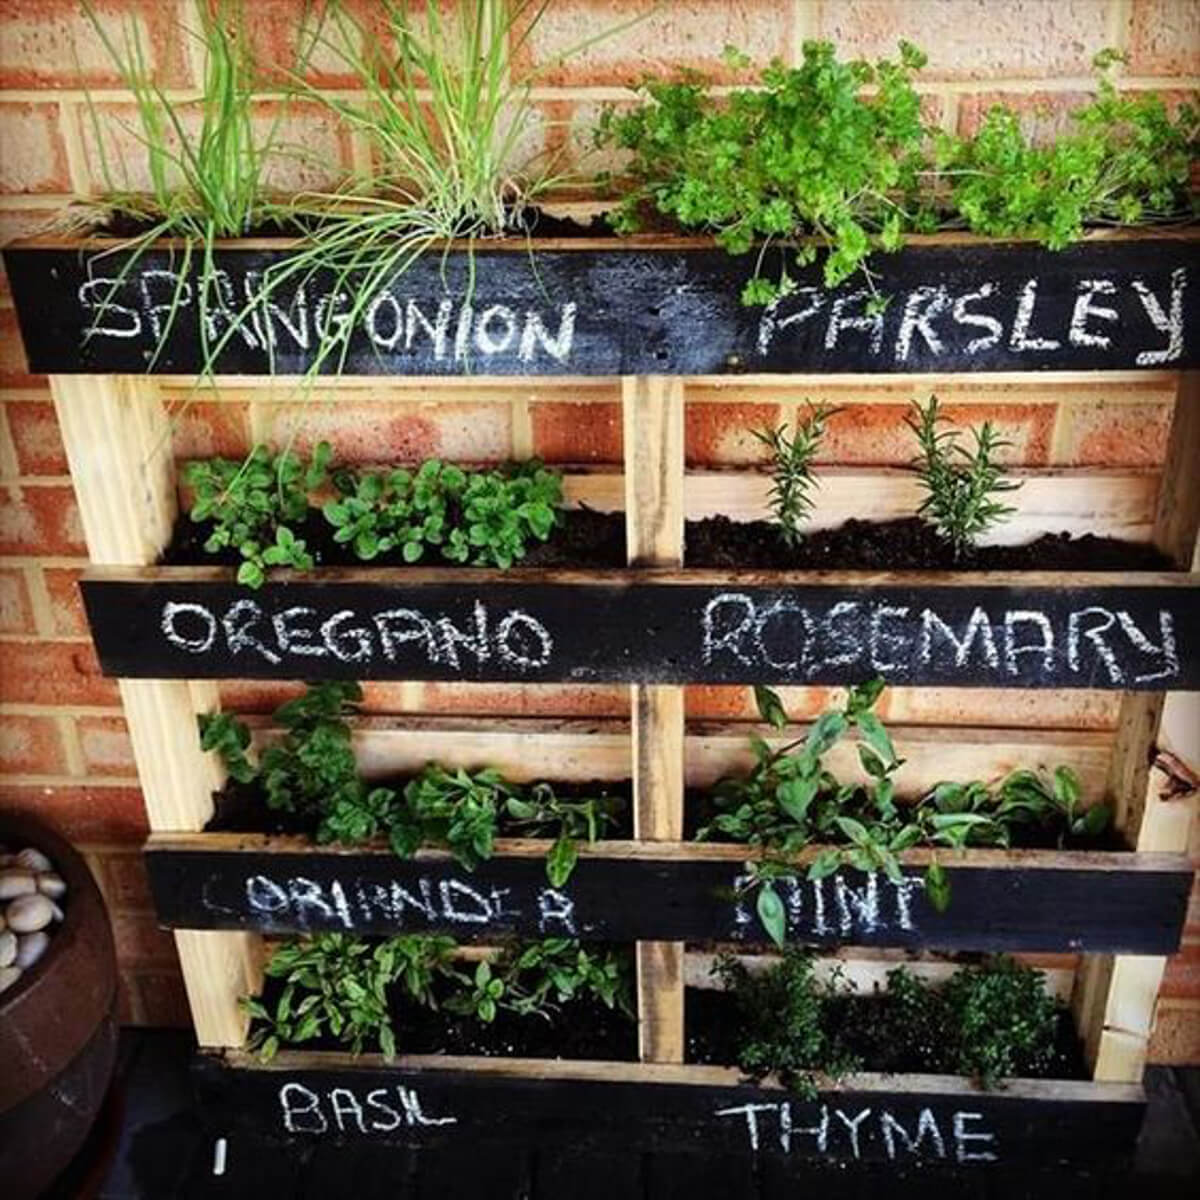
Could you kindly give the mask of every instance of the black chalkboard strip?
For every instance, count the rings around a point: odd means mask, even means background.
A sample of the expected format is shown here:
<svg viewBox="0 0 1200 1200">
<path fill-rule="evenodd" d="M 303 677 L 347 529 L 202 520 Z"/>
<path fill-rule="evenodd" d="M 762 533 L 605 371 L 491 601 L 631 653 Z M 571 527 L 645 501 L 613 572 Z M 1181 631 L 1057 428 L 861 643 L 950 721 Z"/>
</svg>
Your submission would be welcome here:
<svg viewBox="0 0 1200 1200">
<path fill-rule="evenodd" d="M 343 375 L 685 375 L 748 371 L 830 373 L 1180 369 L 1200 364 L 1200 294 L 1191 279 L 1199 267 L 1196 229 L 1098 234 L 1059 253 L 1032 244 L 947 235 L 913 239 L 902 252 L 872 258 L 873 290 L 892 301 L 879 315 L 867 311 L 872 294 L 857 277 L 828 290 L 818 264 L 798 271 L 788 250 L 772 249 L 763 258 L 763 273 L 776 278 L 785 266 L 798 285 L 791 295 L 766 308 L 745 308 L 738 298 L 758 256 L 730 257 L 706 239 L 639 238 L 491 243 L 475 248 L 428 254 L 381 288 L 351 332 Z M 33 372 L 193 374 L 203 367 L 198 264 L 184 277 L 178 244 L 146 250 L 127 274 L 119 241 L 42 238 L 13 243 L 3 256 Z M 303 374 L 315 359 L 318 323 L 344 303 L 355 282 L 307 272 L 279 285 L 268 304 L 230 335 L 214 370 L 236 375 Z M 214 253 L 218 284 L 206 288 L 210 342 L 228 331 L 266 273 L 285 264 L 296 243 L 270 239 L 223 244 Z M 324 369 L 335 372 L 341 353 L 328 356 Z"/>
<path fill-rule="evenodd" d="M 1200 688 L 1200 575 L 1179 573 L 1081 574 L 1029 573 L 784 573 L 653 570 L 596 572 L 424 569 L 341 569 L 303 574 L 281 572 L 257 592 L 249 592 L 223 568 L 113 568 L 88 571 L 81 586 L 89 623 L 104 674 L 135 678 L 327 678 L 569 683 L 852 684 L 875 675 L 901 685 L 1082 688 L 1158 691 Z"/>
<path fill-rule="evenodd" d="M 274 934 L 327 930 L 372 934 L 444 931 L 466 940 L 567 935 L 593 940 L 738 941 L 749 944 L 766 940 L 749 902 L 736 902 L 737 889 L 747 849 L 728 844 L 605 842 L 583 848 L 572 878 L 561 890 L 549 886 L 545 873 L 546 840 L 501 839 L 495 857 L 468 873 L 443 852 L 427 851 L 400 861 L 381 843 L 352 848 L 316 847 L 302 838 L 239 834 L 154 834 L 147 844 L 146 859 L 159 922 L 173 928 L 243 930 Z M 904 883 L 847 869 L 821 882 L 803 879 L 803 865 L 821 850 L 815 846 L 797 857 L 799 879 L 779 885 L 789 913 L 789 936 L 797 942 L 986 951 L 1101 951 L 1165 955 L 1178 949 L 1193 873 L 1185 855 L 985 850 L 936 854 L 950 874 L 954 901 L 940 914 L 925 900 L 921 876 L 932 852 L 917 849 L 903 854 Z"/>
<path fill-rule="evenodd" d="M 578 1153 L 623 1148 L 630 1152 L 698 1149 L 760 1158 L 989 1169 L 1020 1164 L 1118 1164 L 1131 1153 L 1144 1113 L 1145 1095 L 1139 1085 L 1083 1082 L 1011 1080 L 1001 1090 L 983 1091 L 967 1080 L 948 1076 L 859 1074 L 824 1088 L 814 1101 L 802 1100 L 776 1086 L 743 1084 L 736 1070 L 718 1067 L 449 1057 L 402 1058 L 388 1065 L 378 1055 L 353 1056 L 327 1052 L 284 1052 L 266 1066 L 242 1051 L 200 1055 L 193 1071 L 200 1109 L 234 1144 L 239 1136 L 298 1146 L 320 1140 L 350 1146 L 371 1143 L 426 1147 L 491 1144 L 569 1145 Z"/>
</svg>

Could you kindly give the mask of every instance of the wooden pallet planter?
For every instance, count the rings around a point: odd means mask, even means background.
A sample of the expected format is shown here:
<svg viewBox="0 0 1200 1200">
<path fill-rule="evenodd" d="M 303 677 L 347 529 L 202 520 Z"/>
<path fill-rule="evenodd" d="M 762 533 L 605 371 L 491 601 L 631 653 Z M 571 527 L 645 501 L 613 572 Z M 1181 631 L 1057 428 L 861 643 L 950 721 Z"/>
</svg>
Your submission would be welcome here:
<svg viewBox="0 0 1200 1200">
<path fill-rule="evenodd" d="M 1098 234 L 1062 252 L 957 235 L 911 238 L 905 250 L 872 261 L 876 290 L 896 299 L 878 318 L 866 314 L 870 293 L 855 279 L 827 291 L 817 268 L 786 267 L 798 282 L 795 294 L 765 310 L 743 308 L 738 298 L 756 257 L 731 258 L 706 239 L 614 238 L 499 243 L 474 250 L 478 284 L 469 291 L 467 250 L 427 255 L 408 268 L 398 284 L 381 292 L 352 336 L 344 374 L 373 375 L 699 374 L 729 371 L 888 372 L 1106 369 L 1195 366 L 1200 356 L 1195 290 L 1186 284 L 1197 263 L 1195 231 Z M 41 238 L 15 243 L 4 254 L 32 370 L 42 372 L 193 374 L 205 365 L 197 332 L 199 287 L 195 272 L 183 281 L 180 246 L 146 250 L 123 278 L 121 242 Z M 225 374 L 302 374 L 314 354 L 316 315 L 338 290 L 328 274 L 282 284 L 270 307 L 228 343 L 216 367 Z M 294 241 L 225 242 L 214 255 L 226 295 L 209 299 L 215 329 L 241 309 L 264 271 L 285 262 Z M 768 254 L 762 270 L 775 277 L 793 255 L 782 249 Z M 182 304 L 182 318 L 167 332 L 171 304 Z"/>
<path fill-rule="evenodd" d="M 625 474 L 572 482 L 576 500 L 593 488 L 626 513 L 630 572 L 541 575 L 455 571 L 339 571 L 276 579 L 254 596 L 234 590 L 223 571 L 154 568 L 177 514 L 168 425 L 156 380 L 145 377 L 175 266 L 168 249 L 144 259 L 103 331 L 81 338 L 95 314 L 99 264 L 75 248 L 43 241 L 5 253 L 33 370 L 50 371 L 93 565 L 85 595 L 104 669 L 118 674 L 152 829 L 150 860 L 163 916 L 173 923 L 200 1045 L 224 1051 L 200 1063 L 203 1093 L 240 1127 L 275 1136 L 381 1137 L 407 1143 L 531 1135 L 810 1156 L 897 1162 L 902 1155 L 963 1163 L 1088 1161 L 1129 1152 L 1141 1117 L 1140 1077 L 1164 955 L 1179 941 L 1189 809 L 1176 782 L 1200 763 L 1193 730 L 1179 735 L 1183 689 L 1200 687 L 1195 546 L 1200 506 L 1200 403 L 1195 374 L 1184 374 L 1162 481 L 1130 472 L 1077 505 L 1075 485 L 1093 486 L 1095 476 L 1038 480 L 1048 523 L 1057 495 L 1122 532 L 1147 533 L 1180 571 L 1137 576 L 704 575 L 682 569 L 683 519 L 723 501 L 758 516 L 762 480 L 684 477 L 682 374 L 1192 368 L 1200 363 L 1194 288 L 1196 234 L 1091 239 L 1061 255 L 968 239 L 933 238 L 879 261 L 881 289 L 898 297 L 879 320 L 868 319 L 853 285 L 828 292 L 806 277 L 797 295 L 764 312 L 747 313 L 735 298 L 751 266 L 697 243 L 541 246 L 535 283 L 526 254 L 480 251 L 479 288 L 468 309 L 452 296 L 462 257 L 451 252 L 451 296 L 424 262 L 353 337 L 348 369 L 363 375 L 624 375 Z M 1014 1081 L 1004 1092 L 982 1093 L 959 1079 L 857 1076 L 805 1106 L 770 1088 L 746 1088 L 732 1071 L 684 1066 L 685 939 L 726 935 L 733 904 L 711 902 L 737 865 L 738 849 L 683 844 L 685 781 L 698 770 L 684 720 L 683 683 L 851 682 L 876 672 L 908 685 L 1119 689 L 1124 699 L 1104 785 L 1131 854 L 968 856 L 954 863 L 956 928 L 876 944 L 1094 948 L 1074 977 L 1073 1006 L 1095 1079 L 1085 1083 Z M 389 881 L 447 867 L 435 854 L 404 864 L 368 848 L 346 855 L 271 839 L 203 835 L 220 774 L 196 744 L 194 714 L 215 708 L 214 677 L 235 676 L 629 682 L 631 724 L 620 747 L 633 783 L 634 843 L 601 845 L 583 855 L 571 897 L 638 941 L 639 1064 L 374 1059 L 288 1053 L 265 1069 L 241 1052 L 247 1026 L 236 999 L 261 985 L 262 923 L 242 924 L 237 883 L 285 862 L 331 884 L 343 871 Z M 232 342 L 218 369 L 247 377 L 267 373 L 271 340 L 277 371 L 302 373 L 308 361 L 297 300 Z M 531 890 L 543 874 L 536 844 L 517 843 L 486 867 Z M 286 251 L 277 244 L 241 244 L 219 252 L 232 287 Z M 185 320 L 168 339 L 151 371 L 191 375 L 202 364 Z M 402 607 L 433 614 L 422 621 L 381 631 L 376 617 Z M 689 900 L 650 918 L 659 895 Z M 305 298 L 308 321 L 323 296 L 319 279 Z"/>
</svg>

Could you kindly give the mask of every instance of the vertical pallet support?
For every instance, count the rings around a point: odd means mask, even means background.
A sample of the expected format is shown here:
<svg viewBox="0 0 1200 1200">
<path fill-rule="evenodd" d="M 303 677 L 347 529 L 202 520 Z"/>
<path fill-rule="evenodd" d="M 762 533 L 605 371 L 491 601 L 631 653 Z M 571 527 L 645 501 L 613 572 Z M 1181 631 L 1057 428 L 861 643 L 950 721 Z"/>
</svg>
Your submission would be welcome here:
<svg viewBox="0 0 1200 1200">
<path fill-rule="evenodd" d="M 177 508 L 169 421 L 154 380 L 137 376 L 51 376 L 50 382 L 92 565 L 139 566 L 153 564 L 171 536 Z M 119 685 L 150 825 L 155 832 L 199 831 L 212 813 L 212 792 L 221 786 L 222 774 L 212 755 L 200 751 L 195 714 L 217 706 L 215 684 L 182 681 L 120 680 Z M 237 1046 L 243 1041 L 247 1022 L 238 1005 L 238 996 L 259 988 L 261 939 L 245 933 L 176 931 L 175 939 L 198 1040 L 204 1046 Z"/>
<path fill-rule="evenodd" d="M 1187 852 L 1200 775 L 1200 709 L 1195 694 L 1130 692 L 1123 695 L 1107 790 L 1117 823 L 1132 848 L 1140 852 Z M 1078 1028 L 1083 1035 L 1087 1058 L 1096 1081 L 1137 1082 L 1142 1078 L 1159 988 L 1167 960 L 1163 956 L 1099 955 L 1087 957 L 1077 979 L 1073 1003 Z M 1200 571 L 1200 472 L 1200 371 L 1181 373 L 1154 528 L 1154 543 L 1179 569 Z"/>
<path fill-rule="evenodd" d="M 664 376 L 624 377 L 622 387 L 627 555 L 630 566 L 680 567 L 683 563 L 684 405 L 682 380 Z M 683 833 L 684 689 L 676 685 L 630 685 L 634 784 L 634 836 L 641 840 L 680 841 Z M 642 1062 L 677 1063 L 683 1062 L 684 948 L 682 943 L 638 942 L 636 947 L 640 1058 Z"/>
</svg>

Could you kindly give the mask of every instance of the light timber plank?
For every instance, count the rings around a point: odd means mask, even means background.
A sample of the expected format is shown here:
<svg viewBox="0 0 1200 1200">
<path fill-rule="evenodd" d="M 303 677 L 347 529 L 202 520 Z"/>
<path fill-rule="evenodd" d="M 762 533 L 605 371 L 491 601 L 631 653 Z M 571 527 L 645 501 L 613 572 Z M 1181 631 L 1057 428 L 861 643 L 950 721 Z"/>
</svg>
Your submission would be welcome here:
<svg viewBox="0 0 1200 1200">
<path fill-rule="evenodd" d="M 1159 471 L 1119 469 L 1013 469 L 1005 474 L 1022 485 L 1005 498 L 1016 510 L 1011 517 L 981 538 L 983 544 L 1018 544 L 1048 533 L 1094 534 L 1147 542 L 1152 535 L 1161 477 Z M 815 507 L 806 527 L 812 530 L 834 529 L 852 518 L 883 521 L 914 516 L 925 495 L 912 472 L 885 468 L 823 467 L 816 471 Z M 733 469 L 721 471 L 691 471 L 683 483 L 683 514 L 690 522 L 719 515 L 741 522 L 769 520 L 770 476 L 759 471 Z M 569 506 L 585 505 L 598 511 L 616 512 L 630 502 L 627 484 L 620 475 L 604 471 L 570 472 L 564 478 L 564 496 Z"/>
<path fill-rule="evenodd" d="M 1109 792 L 1120 828 L 1133 849 L 1166 853 L 1187 851 L 1200 788 L 1200 721 L 1196 721 L 1196 697 L 1170 692 L 1162 694 L 1127 694 L 1123 697 L 1109 782 Z M 1088 1057 L 1096 1080 L 1135 1081 L 1142 1078 L 1158 992 L 1166 962 L 1164 957 L 1119 955 L 1090 957 L 1079 976 L 1075 1006 Z M 1153 532 L 1153 541 L 1182 571 L 1195 570 L 1200 554 L 1200 371 L 1180 374 Z"/>
<path fill-rule="evenodd" d="M 627 377 L 622 382 L 627 557 L 630 567 L 681 567 L 683 559 L 684 509 L 684 395 L 681 380 L 662 377 Z M 631 685 L 631 700 L 635 838 L 651 840 L 679 840 L 683 830 L 684 690 L 679 686 Z M 682 943 L 638 942 L 635 947 L 639 1018 L 639 1057 L 643 1062 L 682 1063 L 684 1047 L 684 948 Z"/>
<path fill-rule="evenodd" d="M 153 380 L 122 376 L 51 376 L 51 389 L 74 484 L 91 563 L 104 566 L 142 566 L 153 564 L 169 540 L 177 512 L 169 421 Z M 217 707 L 217 687 L 211 682 L 120 680 L 120 690 L 150 825 L 153 831 L 198 831 L 212 813 L 212 791 L 220 785 L 223 773 L 213 757 L 200 751 L 195 714 Z M 260 938 L 244 933 L 198 933 L 178 931 L 175 938 L 198 1039 L 202 1045 L 238 1044 L 248 1024 L 238 1005 L 239 995 L 258 989 Z"/>
</svg>

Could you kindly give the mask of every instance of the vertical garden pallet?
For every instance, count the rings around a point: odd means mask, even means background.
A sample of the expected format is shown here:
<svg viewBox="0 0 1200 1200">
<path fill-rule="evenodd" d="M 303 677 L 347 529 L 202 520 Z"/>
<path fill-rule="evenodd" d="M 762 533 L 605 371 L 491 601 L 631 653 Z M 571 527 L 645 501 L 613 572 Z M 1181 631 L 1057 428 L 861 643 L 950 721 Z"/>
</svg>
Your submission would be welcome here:
<svg viewBox="0 0 1200 1200">
<path fill-rule="evenodd" d="M 340 1136 L 428 1144 L 455 1136 L 583 1137 L 599 1145 L 706 1146 L 711 1141 L 742 1152 L 895 1161 L 899 1155 L 955 1161 L 1058 1161 L 1128 1150 L 1140 1118 L 1139 1082 L 1165 955 L 1177 945 L 1190 874 L 1186 851 L 1190 793 L 1180 798 L 1179 778 L 1200 768 L 1185 689 L 1198 686 L 1196 535 L 1200 484 L 1188 466 L 1200 457 L 1200 394 L 1185 371 L 1176 406 L 1163 484 L 1155 491 L 1137 474 L 1061 478 L 1083 511 L 1109 511 L 1115 529 L 1150 531 L 1179 571 L 1131 577 L 699 576 L 682 562 L 684 515 L 730 509 L 758 514 L 764 502 L 761 478 L 684 472 L 684 408 L 691 361 L 676 351 L 648 360 L 646 313 L 594 367 L 672 370 L 672 375 L 627 374 L 623 381 L 625 476 L 580 475 L 568 491 L 625 505 L 629 572 L 524 577 L 522 573 L 350 571 L 272 583 L 254 601 L 441 604 L 455 618 L 481 595 L 499 611 L 522 610 L 547 629 L 560 656 L 540 674 L 527 661 L 504 674 L 501 654 L 471 674 L 444 670 L 446 663 L 376 659 L 366 668 L 330 653 L 318 674 L 401 679 L 619 680 L 631 686 L 629 725 L 578 734 L 583 761 L 608 765 L 580 778 L 629 778 L 633 786 L 634 844 L 606 843 L 581 856 L 578 889 L 599 914 L 591 928 L 637 940 L 639 1063 L 553 1063 L 545 1061 L 406 1059 L 387 1069 L 375 1058 L 347 1061 L 340 1055 L 284 1055 L 269 1071 L 244 1053 L 246 1021 L 237 999 L 261 985 L 262 934 L 323 926 L 289 911 L 274 916 L 238 909 L 247 878 L 378 872 L 378 848 L 332 853 L 285 840 L 203 834 L 221 778 L 194 735 L 196 714 L 215 707 L 214 678 L 312 676 L 310 664 L 221 654 L 218 620 L 179 626 L 173 654 L 163 642 L 166 604 L 217 614 L 237 598 L 227 572 L 155 567 L 177 511 L 163 383 L 150 376 L 59 374 L 51 378 L 93 567 L 84 595 L 105 670 L 118 675 L 153 834 L 150 866 L 163 920 L 173 926 L 200 1045 L 215 1052 L 200 1067 L 203 1090 L 240 1126 L 281 1137 Z M 929 1076 L 854 1077 L 801 1107 L 783 1093 L 749 1087 L 735 1073 L 685 1065 L 684 993 L 693 962 L 683 941 L 727 936 L 711 920 L 714 872 L 736 868 L 727 846 L 710 853 L 684 842 L 684 788 L 721 758 L 720 735 L 685 727 L 684 683 L 846 683 L 862 678 L 868 658 L 886 677 L 889 665 L 869 651 L 878 606 L 934 611 L 945 626 L 963 619 L 963 603 L 990 611 L 998 629 L 1019 610 L 1036 609 L 1061 637 L 1053 654 L 1012 656 L 971 670 L 915 670 L 894 675 L 907 681 L 974 686 L 1105 687 L 1123 692 L 1114 752 L 1067 738 L 1066 754 L 1089 766 L 1088 787 L 1112 800 L 1130 853 L 1113 855 L 1036 854 L 991 857 L 979 851 L 952 865 L 979 886 L 954 928 L 851 933 L 873 946 L 1093 951 L 1074 973 L 1073 1008 L 1094 1081 L 1015 1081 L 1005 1093 L 983 1094 L 962 1081 Z M 762 641 L 763 611 L 801 602 L 829 612 L 838 604 L 862 603 L 851 637 L 866 648 L 855 664 L 837 670 L 836 653 L 808 673 Z M 1138 633 L 1111 658 L 1086 659 L 1068 646 L 1075 613 L 1121 610 Z M 497 723 L 488 735 L 513 761 L 554 760 L 568 731 Z M 925 731 L 933 776 L 941 749 L 981 762 L 1002 752 L 966 741 L 961 730 Z M 535 844 L 497 847 L 506 886 L 534 888 Z M 704 625 L 722 596 L 744 607 L 759 658 L 744 653 L 733 626 Z M 426 734 L 449 761 L 484 765 L 448 722 L 433 721 Z M 389 767 L 411 757 L 402 727 L 359 731 Z M 437 854 L 388 868 L 391 876 L 446 868 Z M 1074 295 L 1081 266 L 1065 260 L 1061 284 L 1044 293 Z M 1052 898 L 1021 928 L 1021 906 L 1043 885 Z M 846 505 L 854 505 L 869 472 L 845 474 Z M 841 1134 L 851 1112 L 867 1111 L 860 1138 Z M 394 912 L 365 923 L 371 931 L 402 927 Z M 1122 340 L 1116 366 L 1149 351 Z M 996 927 L 972 934 L 990 899 Z M 792 369 L 776 352 L 764 357 L 763 371 Z M 20 304 L 28 266 L 11 273 Z M 908 483 L 884 478 L 903 504 Z M 1196 348 L 1181 342 L 1179 362 L 1191 364 Z M 1111 268 L 1134 267 L 1113 250 Z"/>
</svg>

